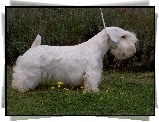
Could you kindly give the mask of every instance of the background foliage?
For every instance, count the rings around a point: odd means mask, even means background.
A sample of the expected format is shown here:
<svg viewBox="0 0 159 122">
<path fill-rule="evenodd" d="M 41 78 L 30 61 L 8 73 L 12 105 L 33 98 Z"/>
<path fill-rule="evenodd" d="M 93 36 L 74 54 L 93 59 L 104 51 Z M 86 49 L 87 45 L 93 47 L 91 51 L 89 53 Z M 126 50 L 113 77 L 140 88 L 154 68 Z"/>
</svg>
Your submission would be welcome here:
<svg viewBox="0 0 159 122">
<path fill-rule="evenodd" d="M 42 37 L 42 44 L 49 45 L 56 45 L 60 46 L 67 45 L 73 45 L 81 43 L 86 41 L 98 33 L 103 29 L 103 25 L 101 17 L 100 8 L 7 8 L 7 36 L 6 40 L 7 52 L 7 64 L 13 66 L 18 56 L 23 54 L 27 50 L 29 49 L 32 43 L 39 33 Z M 105 55 L 103 62 L 104 66 L 104 70 L 116 69 L 120 70 L 145 71 L 154 71 L 154 40 L 155 42 L 154 35 L 154 22 L 155 18 L 154 14 L 154 8 L 102 8 L 103 13 L 106 25 L 107 26 L 117 26 L 127 30 L 135 32 L 139 41 L 137 44 L 137 53 L 131 58 L 124 60 L 120 60 L 116 61 L 113 55 L 109 52 Z"/>
</svg>

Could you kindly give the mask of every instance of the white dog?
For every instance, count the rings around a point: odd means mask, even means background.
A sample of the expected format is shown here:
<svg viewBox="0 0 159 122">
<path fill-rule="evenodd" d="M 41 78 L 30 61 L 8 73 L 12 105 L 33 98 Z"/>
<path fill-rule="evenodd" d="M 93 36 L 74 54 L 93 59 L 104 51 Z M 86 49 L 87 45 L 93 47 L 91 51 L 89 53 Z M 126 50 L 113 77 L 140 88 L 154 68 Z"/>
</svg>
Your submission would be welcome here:
<svg viewBox="0 0 159 122">
<path fill-rule="evenodd" d="M 37 36 L 30 49 L 25 52 L 23 56 L 19 56 L 16 62 L 16 66 L 12 69 L 14 70 L 12 84 L 12 88 L 19 91 L 24 92 L 30 90 L 28 89 L 33 89 L 37 86 L 41 79 L 46 78 L 52 79 L 55 81 L 61 81 L 65 83 L 65 84 L 69 84 L 73 86 L 78 86 L 82 84 L 84 85 L 84 90 L 88 92 L 93 91 L 98 91 L 98 86 L 100 82 L 101 78 L 102 70 L 103 65 L 102 60 L 104 56 L 110 48 L 117 59 L 124 59 L 129 57 L 133 55 L 136 51 L 135 44 L 137 40 L 136 36 L 132 33 L 124 30 L 118 27 L 107 27 L 92 38 L 85 42 L 81 44 L 73 46 L 55 46 L 41 45 L 41 39 L 40 35 Z"/>
</svg>

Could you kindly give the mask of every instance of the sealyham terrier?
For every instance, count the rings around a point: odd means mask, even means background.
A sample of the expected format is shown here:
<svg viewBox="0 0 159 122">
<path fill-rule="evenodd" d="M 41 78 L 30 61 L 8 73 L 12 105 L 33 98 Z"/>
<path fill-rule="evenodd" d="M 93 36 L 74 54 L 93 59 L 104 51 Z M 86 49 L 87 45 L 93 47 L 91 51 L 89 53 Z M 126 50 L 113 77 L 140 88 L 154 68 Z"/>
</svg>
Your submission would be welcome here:
<svg viewBox="0 0 159 122">
<path fill-rule="evenodd" d="M 13 69 L 14 73 L 13 72 L 12 88 L 18 91 L 24 92 L 35 88 L 39 83 L 42 79 L 47 78 L 52 79 L 55 81 L 61 81 L 65 84 L 69 84 L 75 86 L 84 85 L 84 91 L 88 92 L 93 91 L 99 91 L 98 86 L 101 81 L 102 70 L 103 66 L 102 59 L 109 49 L 117 59 L 125 59 L 131 57 L 136 51 L 135 43 L 137 42 L 136 35 L 132 33 L 124 30 L 118 27 L 107 27 L 86 42 L 73 46 L 55 46 L 41 45 L 41 36 L 38 34 L 30 49 L 25 52 L 23 56 L 19 56 Z"/>
</svg>

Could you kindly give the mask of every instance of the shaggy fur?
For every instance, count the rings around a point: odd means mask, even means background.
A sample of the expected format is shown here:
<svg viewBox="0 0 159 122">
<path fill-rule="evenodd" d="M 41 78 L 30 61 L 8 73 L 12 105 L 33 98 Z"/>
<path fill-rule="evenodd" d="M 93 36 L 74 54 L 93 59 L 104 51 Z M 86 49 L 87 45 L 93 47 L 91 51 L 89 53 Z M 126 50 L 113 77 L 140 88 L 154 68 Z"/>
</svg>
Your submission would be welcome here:
<svg viewBox="0 0 159 122">
<path fill-rule="evenodd" d="M 99 91 L 98 86 L 101 80 L 101 77 L 103 65 L 102 60 L 107 51 L 110 49 L 117 59 L 124 59 L 132 56 L 136 51 L 135 44 L 137 40 L 136 36 L 130 32 L 117 27 L 107 27 L 86 42 L 78 45 L 72 46 L 55 46 L 41 45 L 41 39 L 40 35 L 37 36 L 30 49 L 25 52 L 23 56 L 19 56 L 13 69 L 14 73 L 13 72 L 12 88 L 19 91 L 24 92 L 35 88 L 43 78 L 53 79 L 55 81 L 61 81 L 65 83 L 65 84 L 69 84 L 73 86 L 78 86 L 84 83 L 84 90 L 88 92 L 93 91 Z"/>
</svg>

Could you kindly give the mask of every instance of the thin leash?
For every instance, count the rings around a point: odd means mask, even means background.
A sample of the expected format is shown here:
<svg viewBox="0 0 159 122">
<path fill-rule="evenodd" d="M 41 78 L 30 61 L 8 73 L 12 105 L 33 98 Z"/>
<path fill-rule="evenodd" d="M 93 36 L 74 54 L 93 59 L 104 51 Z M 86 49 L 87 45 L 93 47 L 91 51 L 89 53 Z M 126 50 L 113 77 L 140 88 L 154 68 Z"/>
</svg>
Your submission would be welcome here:
<svg viewBox="0 0 159 122">
<path fill-rule="evenodd" d="M 105 24 L 104 20 L 103 15 L 102 9 L 100 7 L 102 19 L 105 31 L 106 36 L 107 34 Z M 107 59 L 107 55 L 106 53 L 106 57 Z"/>
<path fill-rule="evenodd" d="M 106 32 L 105 22 L 104 21 L 102 9 L 100 7 L 102 19 L 105 31 Z"/>
</svg>

